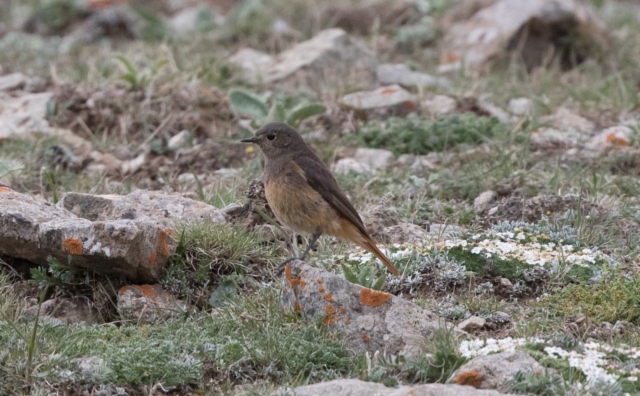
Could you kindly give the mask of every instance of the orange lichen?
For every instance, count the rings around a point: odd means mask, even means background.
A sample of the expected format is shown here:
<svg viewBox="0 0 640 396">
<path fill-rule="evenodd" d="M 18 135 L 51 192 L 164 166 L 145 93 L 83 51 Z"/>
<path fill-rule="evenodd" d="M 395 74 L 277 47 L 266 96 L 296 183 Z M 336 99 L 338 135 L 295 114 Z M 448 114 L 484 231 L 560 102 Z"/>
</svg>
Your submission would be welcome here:
<svg viewBox="0 0 640 396">
<path fill-rule="evenodd" d="M 133 285 L 123 286 L 119 291 L 120 293 L 124 293 L 133 289 L 137 290 L 141 294 L 145 297 L 149 297 L 154 300 L 158 297 L 164 294 L 164 291 L 157 285 L 150 285 L 146 284 L 144 285 Z"/>
<path fill-rule="evenodd" d="M 463 58 L 461 56 L 450 52 L 444 52 L 442 56 L 441 57 L 441 64 L 445 64 L 454 63 L 459 61 Z"/>
<path fill-rule="evenodd" d="M 325 308 L 324 313 L 325 311 L 326 316 L 323 321 L 323 324 L 327 326 L 334 325 L 336 324 L 336 318 L 335 316 L 336 312 L 336 308 L 329 304 Z"/>
<path fill-rule="evenodd" d="M 80 240 L 76 238 L 69 237 L 63 241 L 62 246 L 67 249 L 68 253 L 74 255 L 80 255 L 83 253 L 83 249 L 82 244 Z"/>
<path fill-rule="evenodd" d="M 323 294 L 323 298 L 327 301 L 330 302 L 334 302 L 332 293 L 325 293 L 327 294 Z"/>
<path fill-rule="evenodd" d="M 626 146 L 628 145 L 628 141 L 626 139 L 618 137 L 615 133 L 609 133 L 606 138 L 606 142 L 611 144 L 615 146 Z"/>
<path fill-rule="evenodd" d="M 350 317 L 348 316 L 346 317 L 345 318 L 345 322 L 347 325 L 350 324 Z"/>
<path fill-rule="evenodd" d="M 347 311 L 346 308 L 342 307 L 339 309 L 339 312 L 342 314 L 346 314 Z"/>
<path fill-rule="evenodd" d="M 414 390 L 409 390 L 408 393 L 408 395 L 414 395 L 414 393 L 415 395 Z"/>
<path fill-rule="evenodd" d="M 291 269 L 291 268 L 288 263 L 285 267 L 285 275 L 289 282 L 292 289 L 294 289 L 298 286 L 300 290 L 301 289 L 306 285 L 306 282 L 302 279 L 293 277 Z"/>
<path fill-rule="evenodd" d="M 366 334 L 363 334 L 362 336 L 363 342 L 368 343 L 370 339 L 369 338 Z"/>
<path fill-rule="evenodd" d="M 109 7 L 119 3 L 127 2 L 129 0 L 90 0 L 89 3 L 89 7 L 93 9 L 100 9 Z"/>
<path fill-rule="evenodd" d="M 321 293 L 324 293 L 325 291 L 325 289 L 322 285 L 318 287 L 318 291 Z"/>
<path fill-rule="evenodd" d="M 7 187 L 1 186 L 0 186 L 0 193 L 5 192 L 10 192 L 13 190 Z"/>
<path fill-rule="evenodd" d="M 460 385 L 467 385 L 472 386 L 479 389 L 482 384 L 483 380 L 482 376 L 475 370 L 471 370 L 458 374 L 455 379 L 455 382 Z"/>
<path fill-rule="evenodd" d="M 303 308 L 298 302 L 294 302 L 294 311 L 297 312 L 303 312 Z"/>
<path fill-rule="evenodd" d="M 156 252 L 152 252 L 148 259 L 150 264 L 154 264 L 156 262 L 157 258 L 157 254 Z"/>
<path fill-rule="evenodd" d="M 370 289 L 363 289 L 360 293 L 360 300 L 362 304 L 373 307 L 377 307 L 387 302 L 390 298 L 390 294 Z"/>
<path fill-rule="evenodd" d="M 324 281 L 322 278 L 318 278 L 317 281 L 317 283 L 321 284 L 325 282 Z"/>
<path fill-rule="evenodd" d="M 396 92 L 396 90 L 391 88 L 389 88 L 384 90 L 380 93 L 385 94 L 392 94 Z"/>
<path fill-rule="evenodd" d="M 415 108 L 415 103 L 411 101 L 407 101 L 406 103 L 405 101 L 405 108 L 409 110 L 411 110 Z"/>
</svg>

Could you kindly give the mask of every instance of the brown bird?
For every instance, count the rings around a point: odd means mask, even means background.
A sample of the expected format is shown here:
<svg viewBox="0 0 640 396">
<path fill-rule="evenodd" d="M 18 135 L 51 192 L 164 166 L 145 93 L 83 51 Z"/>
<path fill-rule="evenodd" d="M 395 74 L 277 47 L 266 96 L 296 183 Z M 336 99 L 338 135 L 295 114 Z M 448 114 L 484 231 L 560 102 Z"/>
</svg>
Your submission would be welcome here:
<svg viewBox="0 0 640 396">
<path fill-rule="evenodd" d="M 322 234 L 325 234 L 348 240 L 370 252 L 383 262 L 392 273 L 399 277 L 399 271 L 385 255 L 379 250 L 367 231 L 359 215 L 339 186 L 327 167 L 304 141 L 297 131 L 285 123 L 273 122 L 261 127 L 253 137 L 240 141 L 257 144 L 265 155 L 265 163 L 263 177 L 266 197 L 269 205 L 280 222 L 297 232 L 311 234 L 312 238 L 300 259 L 303 260 Z M 280 269 L 288 262 L 297 259 L 293 258 L 281 264 Z"/>
</svg>

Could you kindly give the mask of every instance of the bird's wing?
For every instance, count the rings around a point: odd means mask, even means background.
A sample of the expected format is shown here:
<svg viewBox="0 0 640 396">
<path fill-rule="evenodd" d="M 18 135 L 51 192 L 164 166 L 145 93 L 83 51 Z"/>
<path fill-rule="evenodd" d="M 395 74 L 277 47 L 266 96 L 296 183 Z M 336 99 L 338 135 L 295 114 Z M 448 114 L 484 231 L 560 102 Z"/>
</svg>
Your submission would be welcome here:
<svg viewBox="0 0 640 396">
<path fill-rule="evenodd" d="M 309 185 L 321 194 L 321 195 L 340 216 L 346 218 L 351 222 L 367 237 L 368 233 L 358 213 L 344 193 L 340 188 L 337 182 L 325 164 L 314 154 L 306 154 L 293 157 L 294 161 L 303 171 Z"/>
</svg>

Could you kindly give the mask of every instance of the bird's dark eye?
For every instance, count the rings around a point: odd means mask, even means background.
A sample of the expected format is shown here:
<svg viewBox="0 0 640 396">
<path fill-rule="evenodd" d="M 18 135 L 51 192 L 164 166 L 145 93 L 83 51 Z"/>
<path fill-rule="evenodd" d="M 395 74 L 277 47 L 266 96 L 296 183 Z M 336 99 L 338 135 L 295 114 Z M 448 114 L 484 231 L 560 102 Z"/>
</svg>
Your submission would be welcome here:
<svg viewBox="0 0 640 396">
<path fill-rule="evenodd" d="M 271 141 L 275 139 L 276 135 L 272 133 L 267 135 L 267 139 Z"/>
</svg>

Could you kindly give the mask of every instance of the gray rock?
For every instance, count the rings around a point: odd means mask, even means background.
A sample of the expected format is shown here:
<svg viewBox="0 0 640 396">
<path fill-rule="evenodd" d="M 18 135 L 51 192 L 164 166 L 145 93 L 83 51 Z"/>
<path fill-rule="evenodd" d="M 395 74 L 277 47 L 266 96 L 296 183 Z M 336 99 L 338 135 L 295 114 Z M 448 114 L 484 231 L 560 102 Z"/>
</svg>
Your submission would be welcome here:
<svg viewBox="0 0 640 396">
<path fill-rule="evenodd" d="M 453 98 L 449 96 L 443 95 L 437 95 L 432 98 L 424 101 L 421 104 L 422 109 L 431 115 L 438 116 L 452 113 L 456 111 L 457 107 L 457 101 Z"/>
<path fill-rule="evenodd" d="M 401 166 L 411 166 L 415 161 L 417 157 L 415 155 L 411 154 L 402 154 L 397 158 L 396 163 L 397 164 Z"/>
<path fill-rule="evenodd" d="M 505 384 L 518 371 L 525 372 L 533 371 L 542 373 L 545 369 L 534 359 L 525 352 L 518 350 L 505 352 L 484 356 L 477 357 L 466 363 L 457 370 L 451 377 L 448 382 L 455 382 L 459 384 L 468 384 L 468 380 L 478 381 L 479 389 L 495 389 L 502 392 L 508 391 Z"/>
<path fill-rule="evenodd" d="M 262 241 L 271 242 L 275 242 L 285 237 L 278 228 L 270 224 L 262 224 L 255 227 L 254 231 L 258 239 Z"/>
<path fill-rule="evenodd" d="M 480 330 L 486 325 L 486 320 L 480 317 L 472 316 L 467 319 L 463 321 L 456 326 L 459 329 L 463 331 L 470 332 Z"/>
<path fill-rule="evenodd" d="M 502 109 L 485 100 L 479 100 L 476 105 L 482 110 L 487 112 L 492 116 L 497 118 L 500 122 L 505 123 L 510 123 L 511 119 L 510 115 Z"/>
<path fill-rule="evenodd" d="M 27 196 L 12 191 L 0 192 L 0 253 L 13 257 L 23 258 L 37 264 L 47 266 L 47 257 L 52 256 L 65 263 L 69 254 L 73 256 L 73 264 L 98 272 L 125 276 L 132 279 L 151 280 L 158 279 L 165 263 L 176 244 L 168 232 L 152 222 L 138 222 L 128 219 L 121 219 L 95 222 L 79 217 L 63 208 L 55 206 L 47 202 L 36 201 Z"/>
<path fill-rule="evenodd" d="M 544 58 L 539 54 L 553 45 L 553 40 L 559 39 L 555 26 L 567 26 L 569 30 L 565 37 L 576 42 L 592 44 L 580 48 L 578 56 L 588 57 L 590 49 L 604 46 L 605 26 L 587 6 L 576 0 L 499 0 L 491 5 L 475 13 L 469 18 L 453 24 L 447 30 L 443 39 L 444 52 L 442 56 L 446 63 L 457 64 L 462 63 L 470 70 L 480 70 L 493 58 L 505 50 L 517 50 L 525 65 L 530 69 L 540 65 Z M 520 40 L 519 33 L 527 30 L 528 25 L 533 25 L 536 30 L 536 37 L 525 40 Z M 510 45 L 515 42 L 522 43 L 522 45 Z"/>
<path fill-rule="evenodd" d="M 118 220 L 128 220 L 153 223 L 164 229 L 175 227 L 176 222 L 210 221 L 219 224 L 225 224 L 226 220 L 222 212 L 216 208 L 201 202 L 175 195 L 170 195 L 152 191 L 138 190 L 126 195 L 96 195 L 77 193 L 66 193 L 56 206 L 65 209 L 80 217 L 93 221 Z"/>
<path fill-rule="evenodd" d="M 335 163 L 332 167 L 333 172 L 339 174 L 347 174 L 351 172 L 360 173 L 371 173 L 372 169 L 353 158 L 342 158 Z"/>
<path fill-rule="evenodd" d="M 354 158 L 366 167 L 374 171 L 384 170 L 392 166 L 395 158 L 393 153 L 390 151 L 382 149 L 364 148 L 358 148 L 355 153 Z"/>
<path fill-rule="evenodd" d="M 222 213 L 227 216 L 234 216 L 238 215 L 242 212 L 243 208 L 243 206 L 239 204 L 235 203 L 231 203 L 222 208 L 221 211 Z"/>
<path fill-rule="evenodd" d="M 509 101 L 508 107 L 509 105 L 509 110 L 513 115 L 520 116 L 528 116 L 532 114 L 533 110 L 533 102 L 528 98 L 514 98 Z"/>
<path fill-rule="evenodd" d="M 385 228 L 382 232 L 386 237 L 386 243 L 396 243 L 401 244 L 405 243 L 412 244 L 424 244 L 429 239 L 429 235 L 427 231 L 418 225 L 410 223 L 402 223 L 390 226 Z"/>
<path fill-rule="evenodd" d="M 357 115 L 366 118 L 386 118 L 392 116 L 404 116 L 417 110 L 418 106 L 416 101 L 416 97 L 398 85 L 393 85 L 379 88 L 372 91 L 362 91 L 349 94 L 340 99 L 339 104 L 343 107 L 355 111 Z"/>
<path fill-rule="evenodd" d="M 300 43 L 278 55 L 275 63 L 264 78 L 267 83 L 277 83 L 281 86 L 297 86 L 301 85 L 313 87 L 324 86 L 347 86 L 370 87 L 375 83 L 377 62 L 375 54 L 362 43 L 354 39 L 341 29 L 328 29 L 320 32 L 310 40 Z"/>
<path fill-rule="evenodd" d="M 186 145 L 191 135 L 191 133 L 187 130 L 183 130 L 169 139 L 167 143 L 167 148 L 172 151 L 178 150 Z"/>
<path fill-rule="evenodd" d="M 437 167 L 433 161 L 432 162 L 432 157 L 431 157 L 423 155 L 422 156 L 418 156 L 413 163 L 410 168 L 412 171 L 417 172 L 427 170 L 433 170 L 437 168 Z"/>
<path fill-rule="evenodd" d="M 573 129 L 561 130 L 554 128 L 542 127 L 532 131 L 530 141 L 532 149 L 567 149 L 575 147 L 585 142 L 588 138 L 588 136 Z"/>
<path fill-rule="evenodd" d="M 245 79 L 253 83 L 259 82 L 264 79 L 274 65 L 276 60 L 270 55 L 266 53 L 249 48 L 244 48 L 239 51 L 228 59 L 228 62 L 242 69 Z"/>
<path fill-rule="evenodd" d="M 496 312 L 491 313 L 488 319 L 489 322 L 500 324 L 509 323 L 511 322 L 511 317 L 508 313 L 500 311 L 496 311 Z"/>
<path fill-rule="evenodd" d="M 632 129 L 626 126 L 620 125 L 605 129 L 597 134 L 587 143 L 586 148 L 593 151 L 604 151 L 608 149 L 625 147 L 629 145 L 631 136 L 633 133 Z"/>
<path fill-rule="evenodd" d="M 478 195 L 474 200 L 473 205 L 476 212 L 481 212 L 488 208 L 491 203 L 497 196 L 496 192 L 491 190 L 487 190 Z"/>
<path fill-rule="evenodd" d="M 548 124 L 554 128 L 563 131 L 571 131 L 578 134 L 587 135 L 591 134 L 595 128 L 594 123 L 566 108 L 560 106 L 553 115 L 542 117 L 540 121 L 543 123 Z"/>
<path fill-rule="evenodd" d="M 399 297 L 365 288 L 348 282 L 339 276 L 311 266 L 301 261 L 295 261 L 285 268 L 285 285 L 281 300 L 282 307 L 287 310 L 299 312 L 310 321 L 321 319 L 324 325 L 340 331 L 348 345 L 359 353 L 368 352 L 383 351 L 387 354 L 403 353 L 408 355 L 422 353 L 422 346 L 433 334 L 435 330 L 448 325 L 433 313 Z"/>
<path fill-rule="evenodd" d="M 28 80 L 27 76 L 21 73 L 17 72 L 11 74 L 0 76 L 0 91 L 7 91 L 16 89 L 21 88 L 25 86 Z"/>
<path fill-rule="evenodd" d="M 439 77 L 435 77 L 428 74 L 411 71 L 405 64 L 382 64 L 377 67 L 377 79 L 380 84 L 387 85 L 398 84 L 405 87 L 434 87 L 432 86 L 449 87 L 451 84 L 447 78 Z"/>
<path fill-rule="evenodd" d="M 119 291 L 117 298 L 117 308 L 118 312 L 123 319 L 134 321 L 137 323 L 155 323 L 184 315 L 187 309 L 187 305 L 162 289 L 161 285 L 157 284 L 153 285 L 131 285 L 122 287 Z"/>
<path fill-rule="evenodd" d="M 100 323 L 98 311 L 92 305 L 90 301 L 77 298 L 56 297 L 52 299 L 44 301 L 40 308 L 40 315 L 54 318 L 59 320 L 64 323 L 69 324 L 80 323 L 93 324 Z M 38 305 L 34 305 L 26 309 L 23 314 L 28 318 L 34 318 L 38 312 Z"/>
<path fill-rule="evenodd" d="M 18 135 L 33 132 L 41 132 L 46 133 L 49 129 L 49 124 L 45 117 L 47 102 L 52 98 L 53 94 L 49 92 L 44 93 L 20 95 L 16 97 L 4 96 L 0 95 L 0 139 L 13 135 Z"/>
<path fill-rule="evenodd" d="M 177 245 L 174 228 L 176 221 L 188 222 L 196 220 L 213 221 L 219 224 L 225 224 L 224 216 L 218 210 L 203 203 L 176 196 L 140 191 L 124 196 L 96 196 L 72 193 L 65 195 L 57 205 L 34 200 L 29 197 L 7 189 L 0 189 L 0 253 L 13 257 L 23 258 L 37 264 L 47 266 L 47 257 L 52 256 L 63 262 L 71 255 L 73 264 L 101 273 L 118 275 L 142 282 L 156 282 L 165 264 Z"/>
<path fill-rule="evenodd" d="M 435 384 L 426 384 L 409 386 L 405 385 L 401 385 L 391 388 L 387 387 L 383 384 L 379 383 L 367 382 L 355 379 L 338 379 L 336 380 L 303 386 L 293 389 L 293 395 L 298 396 L 323 396 L 327 395 L 338 396 L 375 396 L 379 395 L 392 396 L 404 396 L 408 395 L 423 396 L 492 396 L 509 395 L 497 391 L 485 390 L 478 390 L 470 386 Z"/>
<path fill-rule="evenodd" d="M 512 283 L 509 279 L 500 277 L 501 278 L 497 278 L 498 286 L 499 287 L 505 290 L 509 290 L 513 288 L 513 284 Z"/>
<path fill-rule="evenodd" d="M 195 31 L 198 25 L 197 23 L 200 15 L 207 14 L 212 17 L 213 21 L 218 23 L 222 22 L 224 18 L 219 17 L 215 12 L 215 11 L 205 4 L 201 4 L 199 5 L 186 8 L 173 15 L 168 21 L 168 26 L 179 34 L 186 34 Z"/>
</svg>

